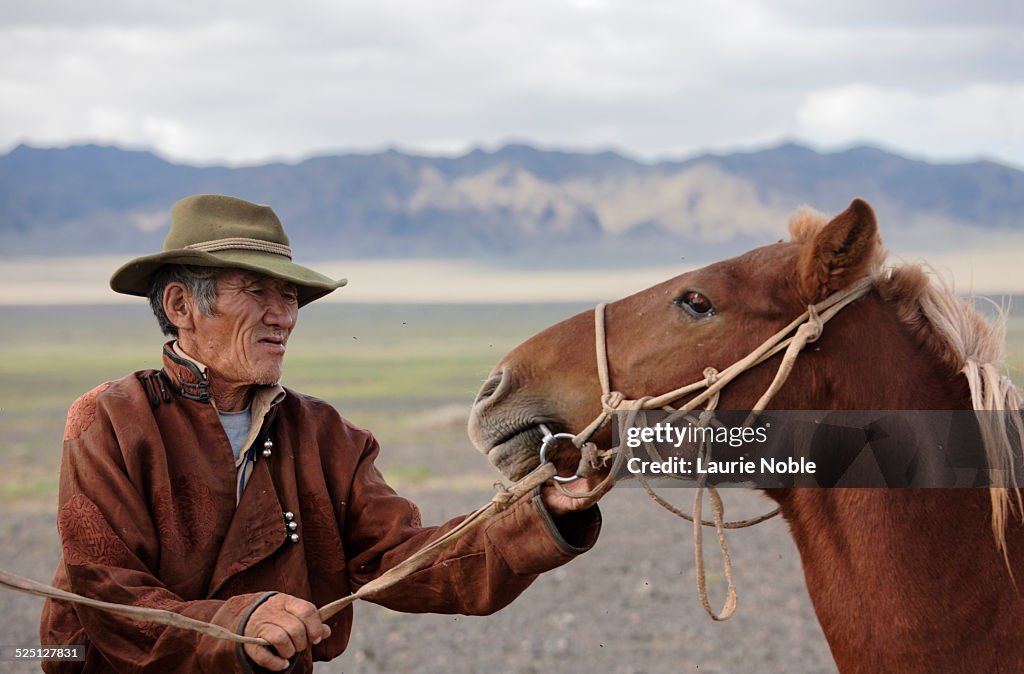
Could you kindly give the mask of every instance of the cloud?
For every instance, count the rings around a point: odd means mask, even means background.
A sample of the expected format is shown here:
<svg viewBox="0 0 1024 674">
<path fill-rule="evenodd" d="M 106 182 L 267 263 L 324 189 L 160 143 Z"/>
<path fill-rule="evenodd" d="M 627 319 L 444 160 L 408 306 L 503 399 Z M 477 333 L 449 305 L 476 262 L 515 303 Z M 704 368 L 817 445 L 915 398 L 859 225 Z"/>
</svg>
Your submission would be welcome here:
<svg viewBox="0 0 1024 674">
<path fill-rule="evenodd" d="M 0 148 L 22 141 L 44 144 L 95 141 L 150 147 L 185 160 L 244 162 L 392 145 L 421 150 L 454 151 L 515 138 L 561 147 L 614 147 L 649 157 L 755 144 L 805 134 L 813 141 L 829 143 L 857 135 L 918 152 L 943 148 L 945 139 L 957 136 L 956 151 L 972 156 L 984 153 L 1024 164 L 1019 141 L 998 140 L 1003 126 L 947 128 L 960 117 L 947 113 L 922 128 L 880 114 L 857 126 L 848 110 L 824 120 L 820 111 L 859 102 L 867 89 L 895 104 L 899 97 L 964 105 L 1018 106 L 1024 45 L 1019 39 L 1020 11 L 1007 2 L 899 4 L 877 0 L 836 8 L 795 0 L 769 4 L 746 0 L 731 3 L 603 0 L 432 0 L 329 1 L 297 0 L 287 3 L 214 2 L 146 3 L 135 0 L 98 0 L 94 3 L 44 0 L 13 5 L 0 21 Z"/>
<path fill-rule="evenodd" d="M 1024 84 L 975 84 L 953 91 L 920 94 L 904 88 L 888 88 L 865 84 L 853 84 L 812 92 L 806 95 L 797 110 L 798 134 L 815 142 L 831 145 L 870 141 L 904 149 L 925 157 L 952 159 L 985 156 L 1024 157 Z"/>
</svg>

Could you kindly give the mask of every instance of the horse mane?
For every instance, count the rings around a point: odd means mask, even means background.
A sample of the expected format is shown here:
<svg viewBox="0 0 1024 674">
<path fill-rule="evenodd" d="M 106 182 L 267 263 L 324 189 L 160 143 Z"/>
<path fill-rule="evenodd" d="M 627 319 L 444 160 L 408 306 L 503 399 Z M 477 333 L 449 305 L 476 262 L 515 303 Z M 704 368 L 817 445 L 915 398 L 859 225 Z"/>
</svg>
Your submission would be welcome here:
<svg viewBox="0 0 1024 674">
<path fill-rule="evenodd" d="M 999 471 L 1006 486 L 990 488 L 993 528 L 999 548 L 1006 554 L 1005 527 L 1011 511 L 1022 516 L 1024 505 L 1015 477 L 1024 430 L 1021 412 L 1024 405 L 1021 395 L 1008 376 L 1004 376 L 1006 311 L 998 306 L 995 320 L 987 320 L 973 305 L 974 298 L 965 299 L 955 294 L 951 284 L 925 264 L 902 264 L 888 268 L 884 266 L 886 251 L 880 244 L 868 271 L 883 302 L 895 308 L 899 320 L 906 327 L 919 348 L 937 359 L 951 377 L 962 375 L 967 379 L 973 410 L 990 412 L 977 415 L 990 470 Z M 788 223 L 792 241 L 806 243 L 828 222 L 828 217 L 804 205 L 796 211 Z"/>
</svg>

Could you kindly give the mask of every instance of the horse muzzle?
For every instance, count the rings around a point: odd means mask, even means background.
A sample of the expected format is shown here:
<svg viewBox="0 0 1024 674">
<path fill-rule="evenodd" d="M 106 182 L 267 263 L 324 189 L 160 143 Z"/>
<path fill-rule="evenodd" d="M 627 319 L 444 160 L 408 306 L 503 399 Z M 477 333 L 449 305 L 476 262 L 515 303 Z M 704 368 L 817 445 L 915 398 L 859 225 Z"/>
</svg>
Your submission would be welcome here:
<svg viewBox="0 0 1024 674">
<path fill-rule="evenodd" d="M 484 382 L 473 405 L 468 426 L 468 433 L 472 442 L 505 477 L 516 481 L 539 465 L 538 450 L 546 433 L 539 427 L 542 423 L 550 428 L 560 428 L 564 425 L 553 416 L 541 397 L 525 395 L 517 385 L 514 372 L 506 367 L 498 370 Z"/>
</svg>

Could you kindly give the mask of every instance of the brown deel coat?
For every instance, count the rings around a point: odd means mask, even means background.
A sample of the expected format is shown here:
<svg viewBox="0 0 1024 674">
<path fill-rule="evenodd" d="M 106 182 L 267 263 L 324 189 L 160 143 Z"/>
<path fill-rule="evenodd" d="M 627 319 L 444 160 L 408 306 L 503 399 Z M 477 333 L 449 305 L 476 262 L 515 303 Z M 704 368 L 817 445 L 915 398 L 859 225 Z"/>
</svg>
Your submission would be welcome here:
<svg viewBox="0 0 1024 674">
<path fill-rule="evenodd" d="M 415 505 L 394 493 L 373 464 L 380 448 L 371 434 L 347 422 L 327 403 L 292 391 L 269 413 L 257 442 L 273 439 L 272 456 L 260 458 L 236 508 L 234 456 L 213 405 L 179 395 L 180 386 L 188 390 L 193 372 L 164 357 L 169 391 L 153 396 L 135 374 L 100 386 L 75 402 L 67 419 L 57 521 L 63 550 L 53 585 L 95 598 L 171 610 L 238 631 L 254 604 L 269 591 L 288 593 L 322 605 L 352 592 L 460 522 L 460 516 L 439 527 L 422 527 Z M 430 566 L 372 600 L 399 611 L 486 614 L 506 606 L 542 572 L 563 564 L 594 544 L 601 523 L 597 507 L 554 521 L 536 498 L 523 500 L 461 540 Z M 86 662 L 46 663 L 47 672 L 246 672 L 250 665 L 234 644 L 179 629 L 139 623 L 91 609 L 48 600 L 42 613 L 41 644 L 87 644 Z M 349 608 L 329 621 L 333 635 L 299 659 L 294 671 L 312 672 L 312 660 L 329 660 L 346 649 L 353 613 Z M 298 542 L 288 541 L 284 513 L 293 512 Z"/>
</svg>

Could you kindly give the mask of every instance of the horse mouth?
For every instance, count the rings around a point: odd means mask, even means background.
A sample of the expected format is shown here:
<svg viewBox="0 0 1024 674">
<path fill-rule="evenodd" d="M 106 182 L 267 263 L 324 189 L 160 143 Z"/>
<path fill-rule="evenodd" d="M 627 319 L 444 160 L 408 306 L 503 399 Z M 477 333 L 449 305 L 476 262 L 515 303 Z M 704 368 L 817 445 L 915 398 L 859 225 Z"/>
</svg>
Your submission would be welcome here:
<svg viewBox="0 0 1024 674">
<path fill-rule="evenodd" d="M 507 478 L 514 480 L 520 479 L 539 465 L 539 450 L 546 434 L 539 424 L 544 423 L 550 427 L 550 423 L 538 422 L 510 430 L 488 442 L 480 442 L 475 438 L 478 447 L 487 457 L 490 462 Z"/>
<path fill-rule="evenodd" d="M 553 412 L 547 402 L 536 397 L 517 395 L 519 383 L 516 374 L 511 368 L 502 367 L 483 384 L 472 409 L 467 429 L 471 441 L 506 478 L 518 480 L 536 468 L 540 464 L 539 455 L 543 440 L 549 433 L 557 433 L 567 426 Z"/>
</svg>

